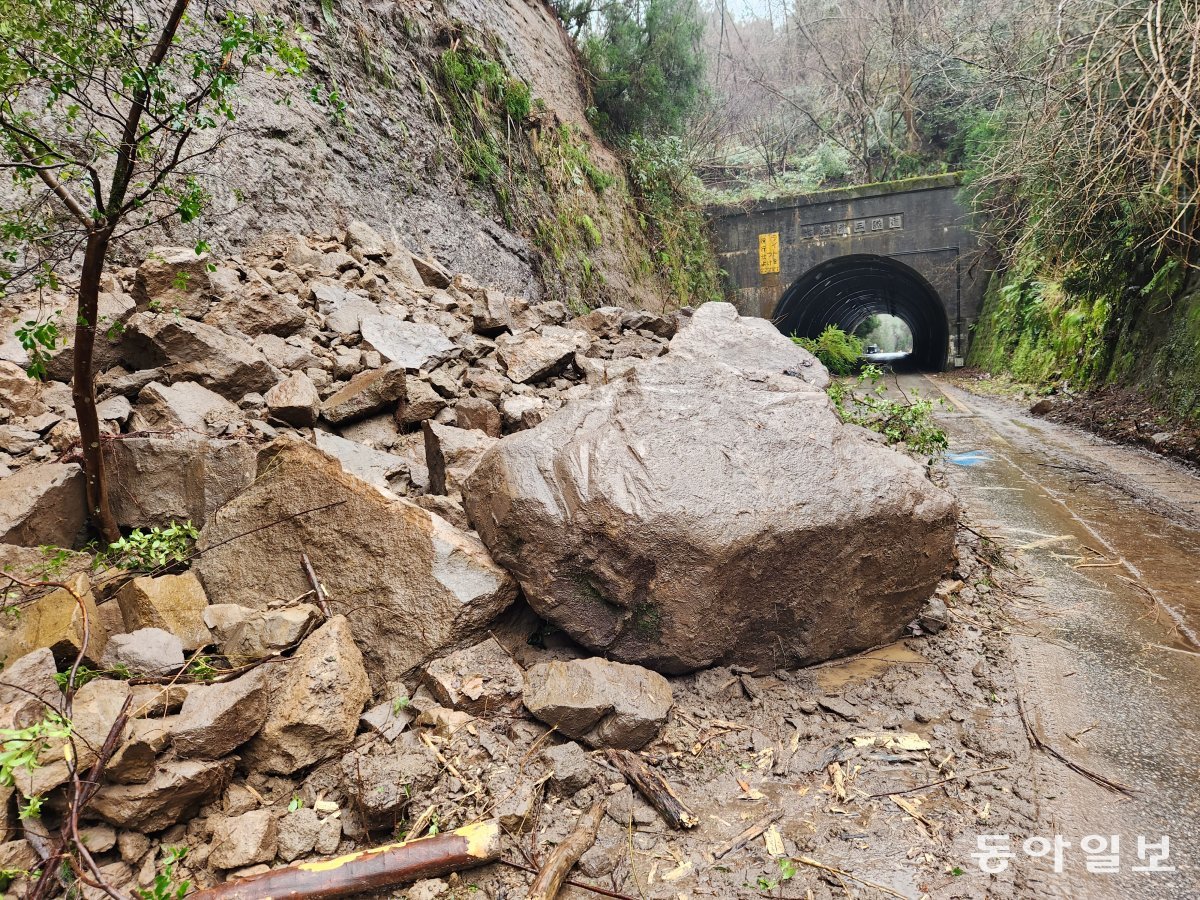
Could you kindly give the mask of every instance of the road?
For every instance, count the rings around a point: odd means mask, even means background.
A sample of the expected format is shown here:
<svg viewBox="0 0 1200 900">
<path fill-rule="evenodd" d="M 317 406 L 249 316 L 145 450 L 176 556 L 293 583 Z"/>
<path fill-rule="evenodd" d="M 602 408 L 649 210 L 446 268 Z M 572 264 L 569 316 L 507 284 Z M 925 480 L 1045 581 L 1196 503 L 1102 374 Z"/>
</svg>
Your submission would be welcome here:
<svg viewBox="0 0 1200 900">
<path fill-rule="evenodd" d="M 938 415 L 950 436 L 949 473 L 976 529 L 998 538 L 1020 556 L 1027 583 L 1014 605 L 1014 662 L 1025 719 L 1048 745 L 1084 770 L 1130 788 L 1128 797 L 1076 772 L 1050 753 L 1036 754 L 1035 782 L 1043 837 L 1065 839 L 1063 872 L 1055 872 L 1051 856 L 1024 863 L 1030 897 L 1195 899 L 1200 894 L 1200 641 L 1200 478 L 1185 468 L 1135 449 L 1115 446 L 1078 430 L 1028 416 L 1005 402 L 966 394 L 943 377 L 902 373 L 892 387 L 945 397 L 949 407 Z M 1080 841 L 1091 834 L 1119 838 L 1119 871 L 1091 871 Z M 1169 836 L 1171 872 L 1139 872 L 1138 836 L 1154 844 Z M 1020 855 L 1022 840 L 1035 835 L 1013 835 L 1010 842 Z M 996 715 L 1013 715 L 1011 704 L 998 707 Z"/>
</svg>

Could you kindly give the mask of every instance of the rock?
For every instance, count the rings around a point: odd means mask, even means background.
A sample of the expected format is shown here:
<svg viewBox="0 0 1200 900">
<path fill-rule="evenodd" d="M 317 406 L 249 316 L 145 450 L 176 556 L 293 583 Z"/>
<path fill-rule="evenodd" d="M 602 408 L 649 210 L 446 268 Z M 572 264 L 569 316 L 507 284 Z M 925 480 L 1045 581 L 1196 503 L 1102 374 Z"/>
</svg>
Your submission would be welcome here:
<svg viewBox="0 0 1200 900">
<path fill-rule="evenodd" d="M 40 387 L 39 381 L 29 377 L 25 369 L 11 362 L 0 360 L 0 404 L 19 416 L 35 416 L 44 413 L 48 407 L 39 399 Z"/>
<path fill-rule="evenodd" d="M 382 355 L 383 359 L 409 371 L 431 368 L 449 358 L 457 349 L 437 325 L 404 321 L 385 314 L 376 313 L 362 316 L 361 329 L 363 340 Z"/>
<path fill-rule="evenodd" d="M 395 498 L 342 471 L 340 464 L 307 443 L 282 437 L 261 453 L 260 474 L 254 485 L 224 507 L 203 530 L 198 547 L 202 553 L 195 567 L 210 597 L 235 598 L 243 605 L 265 607 L 278 596 L 298 596 L 310 589 L 300 566 L 263 567 L 261 559 L 299 559 L 300 552 L 307 552 L 322 583 L 352 614 L 357 635 L 380 690 L 386 681 L 401 678 L 429 660 L 482 639 L 490 622 L 515 599 L 515 585 L 475 538 L 402 498 Z M 241 535 L 235 544 L 222 544 L 234 535 Z M 293 513 L 316 510 L 300 517 Z M 278 522 L 263 531 L 259 526 Z"/>
<path fill-rule="evenodd" d="M 418 379 L 411 379 L 406 383 L 407 395 L 401 402 L 397 410 L 397 419 L 403 426 L 411 426 L 429 419 L 446 407 L 446 402 L 433 388 L 429 383 Z"/>
<path fill-rule="evenodd" d="M 277 824 L 277 854 L 282 861 L 290 862 L 313 851 L 321 830 L 321 821 L 315 810 L 309 807 L 302 807 L 291 811 L 279 818 Z"/>
<path fill-rule="evenodd" d="M 321 399 L 316 387 L 308 376 L 302 372 L 293 372 L 289 377 L 272 387 L 265 395 L 265 402 L 274 417 L 295 426 L 311 426 L 316 423 L 322 407 Z"/>
<path fill-rule="evenodd" d="M 590 341 L 585 333 L 561 327 L 562 326 L 542 326 L 540 333 L 501 334 L 497 339 L 498 354 L 505 366 L 508 378 L 517 383 L 522 383 L 540 380 L 573 358 L 577 351 L 585 349 Z"/>
<path fill-rule="evenodd" d="M 573 329 L 586 331 L 595 338 L 616 338 L 620 333 L 625 312 L 623 308 L 615 306 L 607 306 L 594 309 L 584 315 L 571 320 L 569 327 Z"/>
<path fill-rule="evenodd" d="M 102 422 L 115 422 L 123 426 L 129 419 L 132 412 L 132 405 L 126 397 L 118 395 L 109 398 L 97 404 L 97 414 Z"/>
<path fill-rule="evenodd" d="M 644 310 L 634 309 L 624 311 L 621 318 L 621 328 L 626 330 L 647 331 L 656 336 L 669 339 L 676 333 L 677 327 L 674 319 L 654 314 Z"/>
<path fill-rule="evenodd" d="M 107 852 L 116 846 L 116 832 L 111 826 L 103 824 L 81 826 L 79 830 L 80 839 L 93 855 Z"/>
<path fill-rule="evenodd" d="M 349 292 L 339 285 L 323 283 L 317 283 L 312 286 L 313 297 L 317 302 L 319 311 L 325 318 L 325 329 L 345 335 L 359 334 L 362 316 L 375 315 L 379 312 L 377 305 L 368 298 L 356 293 Z"/>
<path fill-rule="evenodd" d="M 655 738 L 664 724 L 673 701 L 670 685 L 661 675 L 641 667 L 612 662 L 599 658 L 538 663 L 525 673 L 524 703 L 529 712 L 564 735 L 600 748 L 638 749 Z"/>
<path fill-rule="evenodd" d="M 252 345 L 271 365 L 283 371 L 303 370 L 320 365 L 320 361 L 308 348 L 291 343 L 276 335 L 264 334 L 255 338 Z M 245 396 L 253 396 L 253 392 Z"/>
<path fill-rule="evenodd" d="M 109 669 L 122 666 L 135 675 L 161 676 L 173 673 L 183 668 L 185 660 L 182 643 L 175 635 L 161 628 L 151 627 L 139 629 L 131 633 L 114 635 L 109 639 L 101 662 L 102 666 Z"/>
<path fill-rule="evenodd" d="M 253 279 L 234 294 L 218 302 L 204 318 L 205 323 L 220 327 L 231 327 L 250 337 L 266 334 L 288 337 L 303 329 L 307 322 L 306 314 L 294 298 L 280 294 L 262 280 Z"/>
<path fill-rule="evenodd" d="M 439 878 L 431 878 L 415 882 L 408 890 L 405 895 L 405 900 L 436 900 L 446 894 L 450 889 L 448 882 Z"/>
<path fill-rule="evenodd" d="M 1054 401 L 1050 398 L 1044 397 L 1032 404 L 1029 411 L 1032 415 L 1044 416 L 1050 413 L 1054 407 Z"/>
<path fill-rule="evenodd" d="M 5 617 L 0 627 L 0 660 L 14 660 L 40 648 L 49 648 L 59 665 L 66 666 L 75 660 L 84 643 L 84 619 L 86 614 L 89 632 L 85 658 L 94 665 L 105 653 L 110 637 L 101 622 L 88 577 L 81 572 L 62 579 L 71 589 L 57 588 L 22 606 L 19 617 Z"/>
<path fill-rule="evenodd" d="M 840 423 L 824 391 L 829 377 L 818 363 L 765 320 L 739 317 L 728 303 L 703 304 L 671 342 L 670 354 L 641 363 L 627 379 L 595 389 L 588 398 L 572 402 L 532 430 L 509 435 L 485 455 L 463 486 L 465 511 L 499 562 L 518 574 L 532 608 L 588 648 L 674 674 L 723 663 L 771 670 L 806 664 L 876 646 L 901 636 L 951 561 L 956 514 L 955 498 L 929 481 L 921 464 Z"/>
<path fill-rule="evenodd" d="M 491 815 L 498 820 L 504 832 L 511 834 L 521 834 L 531 831 L 535 824 L 533 812 L 540 795 L 528 777 L 504 767 L 494 773 L 489 782 L 489 791 L 496 800 Z"/>
<path fill-rule="evenodd" d="M 42 438 L 40 432 L 10 425 L 0 425 L 0 451 L 15 455 L 21 455 L 27 453 L 41 443 Z"/>
<path fill-rule="evenodd" d="M 483 335 L 498 335 L 500 332 L 513 329 L 513 306 L 519 306 L 524 301 L 517 301 L 511 304 L 509 299 L 502 291 L 477 288 L 470 292 L 472 299 L 473 328 L 476 333 Z"/>
<path fill-rule="evenodd" d="M 935 596 L 930 599 L 919 615 L 917 621 L 920 627 L 926 632 L 933 634 L 941 633 L 950 623 L 950 614 L 944 601 L 939 597 Z"/>
<path fill-rule="evenodd" d="M 588 358 L 583 354 L 577 354 L 575 358 L 576 365 L 584 375 L 589 386 L 597 386 L 607 384 L 624 378 L 634 371 L 639 361 L 635 359 L 609 360 Z"/>
<path fill-rule="evenodd" d="M 282 376 L 248 341 L 231 335 L 211 325 L 173 316 L 139 312 L 130 318 L 125 331 L 125 358 L 140 369 L 161 366 L 177 380 L 194 380 L 234 402 L 250 392 L 266 393 Z"/>
<path fill-rule="evenodd" d="M 482 431 L 489 436 L 495 438 L 500 438 L 502 424 L 499 411 L 493 403 L 481 398 L 466 397 L 457 401 L 455 408 L 458 427 L 462 428 Z"/>
<path fill-rule="evenodd" d="M 816 700 L 819 707 L 847 721 L 854 722 L 859 720 L 860 716 L 859 709 L 852 704 L 838 697 L 821 697 Z"/>
<path fill-rule="evenodd" d="M 571 796 L 589 785 L 595 776 L 596 768 L 588 754 L 574 741 L 544 749 L 541 755 L 550 773 L 552 785 L 564 796 Z"/>
<path fill-rule="evenodd" d="M 244 490 L 254 480 L 256 451 L 251 445 L 239 441 L 217 440 L 188 434 L 169 436 L 128 436 L 105 444 L 106 461 L 111 474 L 110 487 L 114 515 L 120 525 L 143 527 L 189 521 L 201 528 L 212 513 Z"/>
<path fill-rule="evenodd" d="M 31 770 L 21 767 L 13 769 L 13 784 L 24 797 L 41 796 L 67 782 L 70 777 L 65 751 L 69 740 L 79 771 L 86 771 L 96 762 L 98 749 L 103 745 L 119 716 L 129 693 L 129 686 L 121 681 L 99 678 L 86 683 L 76 692 L 71 711 L 71 726 L 69 739 L 49 738 L 37 756 L 37 765 Z"/>
<path fill-rule="evenodd" d="M 159 764 L 152 779 L 145 784 L 129 785 L 104 785 L 97 793 L 89 808 L 90 812 L 104 821 L 122 828 L 131 828 L 147 834 L 163 830 L 189 817 L 203 804 L 219 796 L 232 775 L 234 760 L 226 759 L 216 763 L 196 760 L 168 761 Z"/>
<path fill-rule="evenodd" d="M 0 542 L 30 546 L 51 545 L 72 547 L 85 524 L 87 507 L 84 475 L 79 465 L 48 462 L 25 467 L 0 479 Z"/>
<path fill-rule="evenodd" d="M 160 718 L 178 713 L 186 699 L 189 689 L 187 685 L 160 685 L 148 684 L 131 686 L 132 700 L 129 712 L 131 718 Z"/>
<path fill-rule="evenodd" d="M 210 260 L 207 253 L 196 253 L 193 248 L 173 247 L 155 247 L 137 270 L 132 291 L 138 310 L 151 310 L 198 319 L 205 314 L 210 303 L 208 269 Z"/>
<path fill-rule="evenodd" d="M 323 431 L 315 431 L 315 442 L 318 449 L 339 461 L 344 471 L 384 490 L 389 490 L 389 479 L 408 471 L 410 465 L 406 459 Z"/>
<path fill-rule="evenodd" d="M 57 668 L 53 653 L 47 648 L 41 648 L 18 657 L 6 657 L 0 675 L 0 728 L 20 729 L 41 721 L 48 707 L 55 708 L 61 704 L 62 694 L 55 679 Z"/>
<path fill-rule="evenodd" d="M 521 395 L 504 399 L 501 404 L 501 410 L 505 424 L 515 428 L 532 428 L 545 419 L 546 402 L 542 397 Z"/>
<path fill-rule="evenodd" d="M 212 637 L 202 618 L 209 602 L 196 575 L 190 571 L 179 575 L 143 576 L 134 577 L 124 584 L 115 595 L 126 630 L 131 631 L 151 627 L 170 631 L 178 637 L 184 650 L 191 651 L 199 649 L 211 643 Z"/>
<path fill-rule="evenodd" d="M 422 675 L 422 682 L 442 706 L 468 712 L 476 717 L 504 712 L 520 698 L 524 681 L 522 671 L 493 637 L 476 646 L 455 652 L 429 663 Z"/>
<path fill-rule="evenodd" d="M 437 261 L 411 254 L 411 261 L 426 286 L 443 289 L 450 286 L 451 278 L 448 272 Z"/>
<path fill-rule="evenodd" d="M 436 736 L 448 739 L 475 720 L 470 714 L 440 706 L 430 706 L 422 711 L 417 717 L 416 725 L 431 728 Z"/>
<path fill-rule="evenodd" d="M 342 784 L 353 805 L 364 817 L 369 827 L 393 824 L 397 813 L 414 794 L 432 788 L 440 774 L 439 765 L 429 748 L 413 734 L 405 733 L 391 744 L 375 741 L 342 757 Z"/>
<path fill-rule="evenodd" d="M 365 222 L 355 220 L 347 225 L 343 241 L 348 250 L 357 250 L 365 257 L 382 257 L 387 253 L 385 240 L 378 232 Z"/>
<path fill-rule="evenodd" d="M 245 749 L 245 758 L 250 766 L 272 774 L 289 774 L 340 753 L 351 743 L 357 730 L 358 718 L 371 693 L 361 654 L 354 642 L 346 617 L 338 615 L 332 618 L 306 639 L 289 663 L 281 663 L 273 667 L 267 718 L 260 732 Z"/>
<path fill-rule="evenodd" d="M 129 864 L 139 864 L 150 850 L 150 839 L 139 831 L 123 830 L 118 833 L 117 844 L 122 860 Z"/>
<path fill-rule="evenodd" d="M 223 654 L 235 665 L 243 665 L 263 659 L 295 646 L 320 620 L 321 614 L 317 607 L 310 604 L 301 604 L 280 609 L 259 610 L 232 604 L 216 604 L 208 607 L 204 613 L 204 621 L 214 634 Z"/>
<path fill-rule="evenodd" d="M 496 439 L 488 436 L 482 432 L 447 426 L 427 421 L 422 423 L 430 485 L 432 493 L 446 494 L 459 492 L 463 483 L 486 452 L 496 443 Z"/>
<path fill-rule="evenodd" d="M 152 779 L 156 767 L 157 755 L 154 745 L 149 741 L 139 738 L 128 740 L 119 746 L 105 767 L 104 775 L 107 780 L 119 784 L 144 784 Z"/>
<path fill-rule="evenodd" d="M 321 414 L 327 421 L 340 425 L 361 419 L 399 402 L 405 397 L 405 375 L 403 367 L 396 365 L 389 365 L 382 368 L 364 372 L 356 376 L 345 386 L 326 399 L 322 405 Z"/>
<path fill-rule="evenodd" d="M 182 758 L 218 759 L 231 753 L 255 735 L 263 725 L 267 712 L 267 694 L 266 683 L 260 668 L 229 682 L 192 687 L 172 730 L 174 750 Z"/>
<path fill-rule="evenodd" d="M 390 743 L 395 741 L 416 716 L 410 704 L 397 699 L 378 704 L 364 713 L 361 718 L 361 723 Z"/>
<path fill-rule="evenodd" d="M 169 386 L 151 381 L 138 395 L 138 403 L 132 413 L 130 426 L 132 431 L 147 431 L 170 432 L 187 430 L 203 435 L 218 436 L 239 426 L 244 417 L 235 405 L 218 394 L 196 383 L 183 381 Z"/>
<path fill-rule="evenodd" d="M 212 848 L 208 860 L 210 867 L 223 870 L 234 869 L 256 864 L 274 861 L 278 847 L 278 838 L 275 814 L 269 809 L 252 810 L 239 816 L 218 818 L 213 828 Z"/>
</svg>

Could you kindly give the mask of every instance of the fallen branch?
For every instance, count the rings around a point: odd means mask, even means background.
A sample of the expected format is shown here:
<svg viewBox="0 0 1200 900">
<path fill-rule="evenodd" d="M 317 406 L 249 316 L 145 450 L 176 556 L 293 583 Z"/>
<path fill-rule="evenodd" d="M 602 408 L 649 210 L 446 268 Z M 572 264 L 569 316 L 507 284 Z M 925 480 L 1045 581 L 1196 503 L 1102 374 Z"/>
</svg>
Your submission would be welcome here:
<svg viewBox="0 0 1200 900">
<path fill-rule="evenodd" d="M 565 879 L 562 883 L 567 886 L 574 887 L 589 891 L 599 895 L 619 900 L 639 900 L 632 896 L 570 879 Z M 509 867 L 534 874 L 538 873 L 538 869 L 512 860 L 501 858 L 498 862 Z"/>
<path fill-rule="evenodd" d="M 554 900 L 571 870 L 585 852 L 594 844 L 605 810 L 606 800 L 602 798 L 594 804 L 590 810 L 582 816 L 570 834 L 549 855 L 529 890 L 526 900 Z"/>
<path fill-rule="evenodd" d="M 426 838 L 390 844 L 322 861 L 304 863 L 225 883 L 190 895 L 188 900 L 258 900 L 265 897 L 321 900 L 383 890 L 417 880 L 442 876 L 465 869 L 477 867 L 498 860 L 501 852 L 501 834 L 499 824 L 493 820 Z"/>
<path fill-rule="evenodd" d="M 994 767 L 956 774 L 940 780 L 904 789 L 886 791 L 867 795 L 866 799 L 873 799 L 895 795 L 901 795 L 925 790 L 957 780 L 1008 769 L 1007 764 Z"/>
<path fill-rule="evenodd" d="M 1027 716 L 1021 694 L 1017 690 L 1016 697 L 1018 711 L 1026 732 L 1028 741 L 1032 749 L 1039 750 L 1057 759 L 1073 771 L 1096 784 L 1115 793 L 1130 797 L 1136 792 L 1132 788 L 1095 772 L 1072 760 L 1045 740 Z"/>
<path fill-rule="evenodd" d="M 835 867 L 826 865 L 808 857 L 800 856 L 796 861 L 808 866 L 825 871 L 840 877 L 848 878 L 865 886 L 873 888 L 893 897 L 901 898 L 901 900 L 908 900 L 908 896 L 898 892 L 884 885 L 861 878 L 848 871 Z"/>
<path fill-rule="evenodd" d="M 782 817 L 782 811 L 775 811 L 756 821 L 734 837 L 708 854 L 708 859 L 710 863 L 739 848 L 760 835 L 777 820 Z"/>
<path fill-rule="evenodd" d="M 671 827 L 679 830 L 696 828 L 700 821 L 678 796 L 662 776 L 652 770 L 638 757 L 629 751 L 609 749 L 604 752 L 606 758 L 626 779 L 630 781 Z"/>
<path fill-rule="evenodd" d="M 307 578 L 311 586 L 317 605 L 321 611 L 322 615 L 327 619 L 332 615 L 324 592 L 307 553 L 301 553 L 301 559 L 302 565 Z"/>
</svg>

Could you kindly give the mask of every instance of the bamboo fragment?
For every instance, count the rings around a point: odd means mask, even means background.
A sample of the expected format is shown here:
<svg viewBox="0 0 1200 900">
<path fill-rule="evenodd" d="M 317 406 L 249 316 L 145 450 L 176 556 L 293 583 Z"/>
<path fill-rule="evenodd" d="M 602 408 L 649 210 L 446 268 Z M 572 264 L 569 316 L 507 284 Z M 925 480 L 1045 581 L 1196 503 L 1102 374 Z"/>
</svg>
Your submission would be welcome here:
<svg viewBox="0 0 1200 900">
<path fill-rule="evenodd" d="M 491 820 L 427 838 L 389 844 L 326 860 L 303 863 L 224 883 L 189 896 L 189 900 L 258 900 L 262 898 L 304 900 L 322 900 L 387 889 L 416 880 L 442 876 L 496 861 L 501 855 L 501 832 L 498 822 Z"/>
</svg>

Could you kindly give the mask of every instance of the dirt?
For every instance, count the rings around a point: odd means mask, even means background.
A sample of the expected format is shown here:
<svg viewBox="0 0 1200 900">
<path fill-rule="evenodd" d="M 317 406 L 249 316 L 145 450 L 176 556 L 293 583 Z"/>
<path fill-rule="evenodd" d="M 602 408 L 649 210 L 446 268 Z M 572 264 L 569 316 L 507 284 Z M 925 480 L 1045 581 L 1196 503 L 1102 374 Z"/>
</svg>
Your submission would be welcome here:
<svg viewBox="0 0 1200 900">
<path fill-rule="evenodd" d="M 1039 400 L 1048 400 L 1049 411 L 1043 415 L 1051 421 L 1073 425 L 1119 443 L 1142 447 L 1155 453 L 1181 460 L 1200 467 L 1200 422 L 1168 413 L 1141 393 L 1133 389 L 1111 386 L 1080 392 L 1062 390 L 1047 394 L 1030 385 L 1019 384 L 973 369 L 962 369 L 944 376 L 949 382 L 969 392 L 984 396 L 996 396 L 1031 404 Z"/>
</svg>

